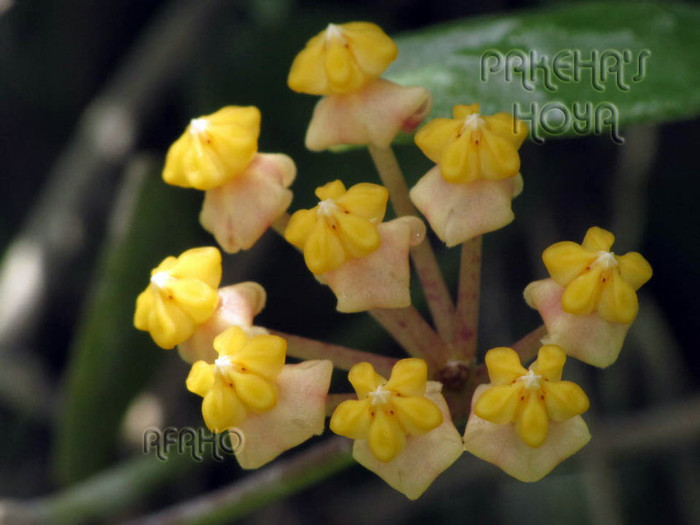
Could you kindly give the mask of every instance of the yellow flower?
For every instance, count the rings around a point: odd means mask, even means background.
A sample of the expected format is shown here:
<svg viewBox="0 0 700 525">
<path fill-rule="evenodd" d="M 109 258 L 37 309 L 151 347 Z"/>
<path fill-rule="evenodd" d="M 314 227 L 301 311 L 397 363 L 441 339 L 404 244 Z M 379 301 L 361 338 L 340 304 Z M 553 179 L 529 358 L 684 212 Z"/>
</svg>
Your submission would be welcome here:
<svg viewBox="0 0 700 525">
<path fill-rule="evenodd" d="M 213 365 L 204 361 L 199 361 L 194 364 L 186 380 L 188 390 L 203 397 L 202 412 L 207 427 L 214 432 L 222 432 L 242 423 L 249 413 L 261 413 L 269 411 L 276 406 L 278 395 L 276 379 L 284 367 L 287 343 L 283 338 L 267 334 L 250 337 L 240 327 L 233 327 L 226 330 L 216 337 L 213 344 L 218 356 Z"/>
<path fill-rule="evenodd" d="M 176 258 L 172 256 L 165 258 L 151 273 L 150 285 L 137 297 L 134 325 L 137 329 L 149 332 L 156 343 L 163 348 L 169 349 L 190 338 L 197 327 L 207 321 L 216 309 L 218 301 L 217 289 L 221 279 L 221 254 L 216 248 L 210 247 L 189 249 Z"/>
<path fill-rule="evenodd" d="M 506 113 L 499 113 L 492 116 L 480 116 L 479 111 L 479 104 L 453 106 L 453 119 L 441 118 L 432 120 L 416 133 L 415 140 L 418 147 L 434 162 L 440 165 L 442 175 L 446 181 L 454 183 L 468 183 L 479 179 L 494 180 L 501 180 L 517 175 L 520 169 L 519 149 L 528 132 L 527 125 Z"/>
<path fill-rule="evenodd" d="M 260 111 L 255 107 L 227 106 L 210 115 L 192 119 L 184 133 L 170 148 L 167 154 L 163 175 L 165 182 L 173 185 L 204 190 L 215 188 L 243 173 L 257 153 L 257 143 L 260 130 Z"/>
<path fill-rule="evenodd" d="M 367 183 L 360 183 L 347 190 L 339 179 L 316 189 L 316 194 L 321 201 L 315 208 L 308 210 L 299 210 L 292 216 L 285 232 L 285 240 L 303 250 L 307 266 L 316 276 L 336 269 L 351 258 L 363 257 L 378 249 L 380 245 L 380 236 L 377 230 L 377 224 L 381 223 L 385 213 L 388 199 L 388 192 L 383 186 Z"/>
<path fill-rule="evenodd" d="M 528 370 L 521 366 L 519 357 L 515 351 L 509 348 L 501 347 L 492 349 L 487 352 L 485 359 L 492 385 L 479 398 L 474 406 L 474 413 L 480 418 L 498 425 L 515 423 L 515 430 L 519 437 L 530 447 L 536 448 L 541 446 L 547 438 L 550 420 L 560 423 L 585 412 L 589 407 L 588 398 L 579 386 L 569 381 L 560 381 L 567 354 L 557 345 L 545 345 L 540 349 L 537 360 Z"/>
<path fill-rule="evenodd" d="M 288 85 L 293 91 L 316 95 L 346 94 L 357 91 L 379 77 L 398 54 L 398 50 L 393 40 L 374 24 L 366 22 L 352 22 L 340 25 L 330 24 L 326 29 L 308 41 L 306 47 L 298 54 L 293 63 L 288 78 Z"/>
<path fill-rule="evenodd" d="M 652 268 L 643 256 L 636 252 L 630 252 L 620 257 L 609 251 L 615 239 L 613 234 L 598 227 L 592 227 L 587 232 L 581 245 L 568 241 L 556 243 L 545 250 L 542 256 L 545 265 L 553 280 L 559 285 L 565 287 L 561 302 L 564 312 L 582 316 L 597 312 L 605 321 L 628 324 L 634 320 L 638 312 L 638 302 L 636 291 L 652 277 Z"/>
<path fill-rule="evenodd" d="M 366 440 L 373 455 L 382 462 L 390 462 L 404 449 L 406 442 L 406 435 L 422 435 L 440 426 L 443 420 L 442 412 L 433 401 L 426 398 L 427 366 L 424 360 L 413 358 L 400 360 L 394 367 L 389 381 L 377 374 L 370 363 L 359 363 L 350 370 L 349 379 L 358 396 L 358 400 L 346 400 L 337 407 L 330 421 L 330 427 L 333 432 L 357 440 Z"/>
</svg>

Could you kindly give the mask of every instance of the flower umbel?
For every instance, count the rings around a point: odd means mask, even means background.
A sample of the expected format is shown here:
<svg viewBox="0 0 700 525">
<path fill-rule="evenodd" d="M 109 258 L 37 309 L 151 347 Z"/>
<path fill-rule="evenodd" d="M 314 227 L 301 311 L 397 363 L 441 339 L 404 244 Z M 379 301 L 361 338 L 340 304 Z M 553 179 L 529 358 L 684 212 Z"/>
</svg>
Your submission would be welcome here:
<svg viewBox="0 0 700 525">
<path fill-rule="evenodd" d="M 652 268 L 643 256 L 633 251 L 619 257 L 610 251 L 615 238 L 612 233 L 598 227 L 591 227 L 587 232 L 581 245 L 568 241 L 559 242 L 546 249 L 542 256 L 545 265 L 553 280 L 561 286 L 565 287 L 561 300 L 562 307 L 565 312 L 582 316 L 596 312 L 606 321 L 617 323 L 631 323 L 636 317 L 638 310 L 638 302 L 636 291 L 652 277 Z"/>
<path fill-rule="evenodd" d="M 220 186 L 243 172 L 253 159 L 257 152 L 257 143 L 260 130 L 260 111 L 255 107 L 227 106 L 210 115 L 192 119 L 184 133 L 171 147 L 167 154 L 163 177 L 166 183 L 178 186 L 206 190 Z"/>
<path fill-rule="evenodd" d="M 501 180 L 517 175 L 520 169 L 520 159 L 518 151 L 528 132 L 527 125 L 507 113 L 498 113 L 492 116 L 483 116 L 479 114 L 479 104 L 453 106 L 453 119 L 441 118 L 432 120 L 417 132 L 415 138 L 416 145 L 434 162 L 440 165 L 442 177 L 448 182 L 457 183 L 473 182 L 480 179 L 493 180 Z"/>
<path fill-rule="evenodd" d="M 347 190 L 341 181 L 337 180 L 316 189 L 316 194 L 321 201 L 315 208 L 308 210 L 300 210 L 293 214 L 285 232 L 285 237 L 287 241 L 303 250 L 307 266 L 316 275 L 321 274 L 337 269 L 350 258 L 364 257 L 380 247 L 380 237 L 376 227 L 384 217 L 389 192 L 383 187 L 375 184 L 360 183 Z"/>
<path fill-rule="evenodd" d="M 284 365 L 286 350 L 286 341 L 280 337 L 266 334 L 249 337 L 240 327 L 231 327 L 214 339 L 214 348 L 219 356 L 213 364 L 202 361 L 194 363 L 186 381 L 188 390 L 203 397 L 202 412 L 207 427 L 214 432 L 223 432 L 243 422 L 249 413 L 262 413 L 273 409 L 277 403 L 277 389 L 275 380 L 281 372 Z"/>
<path fill-rule="evenodd" d="M 216 248 L 210 247 L 189 249 L 178 257 L 170 256 L 163 260 L 151 273 L 150 285 L 137 297 L 134 325 L 137 329 L 149 332 L 156 343 L 163 348 L 169 349 L 188 339 L 199 325 L 205 322 L 214 312 L 218 303 L 217 289 L 221 279 L 221 254 Z"/>
<path fill-rule="evenodd" d="M 294 91 L 316 95 L 344 94 L 357 91 L 380 76 L 388 66 L 398 56 L 398 50 L 394 42 L 375 24 L 364 22 L 353 22 L 341 25 L 329 24 L 326 29 L 308 41 L 306 47 L 298 54 L 293 63 L 288 78 L 289 87 Z"/>
<path fill-rule="evenodd" d="M 333 432 L 357 440 L 367 440 L 371 451 L 376 458 L 383 462 L 390 462 L 404 449 L 407 435 L 422 435 L 438 427 L 443 421 L 442 413 L 435 403 L 425 397 L 427 377 L 427 365 L 422 359 L 410 358 L 399 361 L 392 370 L 391 378 L 387 380 L 375 372 L 371 364 L 363 363 L 356 365 L 350 370 L 349 379 L 358 396 L 358 400 L 346 400 L 337 407 L 330 421 L 330 427 Z"/>
<path fill-rule="evenodd" d="M 566 354 L 560 347 L 553 345 L 545 345 L 539 350 L 538 358 L 528 370 L 521 366 L 519 357 L 513 349 L 503 347 L 492 349 L 486 355 L 485 360 L 492 386 L 482 394 L 474 406 L 474 412 L 478 417 L 497 424 L 515 423 L 515 429 L 519 437 L 530 447 L 540 447 L 548 437 L 549 421 L 562 422 L 586 411 L 589 406 L 588 398 L 579 386 L 569 381 L 560 381 Z"/>
</svg>

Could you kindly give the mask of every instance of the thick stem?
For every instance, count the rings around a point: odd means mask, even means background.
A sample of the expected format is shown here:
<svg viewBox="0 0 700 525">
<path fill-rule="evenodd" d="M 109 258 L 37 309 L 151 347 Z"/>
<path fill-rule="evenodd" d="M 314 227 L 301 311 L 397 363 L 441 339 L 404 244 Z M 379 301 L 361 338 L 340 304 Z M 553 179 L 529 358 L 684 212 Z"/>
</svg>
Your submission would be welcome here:
<svg viewBox="0 0 700 525">
<path fill-rule="evenodd" d="M 441 337 L 446 341 L 452 341 L 454 327 L 453 323 L 454 311 L 454 306 L 436 258 L 428 239 L 411 249 L 411 257 L 426 297 L 433 321 Z M 388 189 L 393 208 L 397 216 L 412 215 L 419 216 L 418 211 L 410 200 L 408 186 L 391 147 L 385 148 L 379 148 L 370 144 L 369 151 L 384 186 Z"/>
<path fill-rule="evenodd" d="M 388 376 L 397 360 L 393 358 L 332 344 L 282 332 L 271 330 L 272 334 L 282 337 L 287 341 L 287 356 L 305 360 L 314 359 L 331 359 L 335 367 L 344 370 L 349 370 L 356 364 L 362 362 L 369 362 L 379 374 Z"/>
<path fill-rule="evenodd" d="M 430 326 L 413 306 L 399 309 L 376 309 L 369 311 L 370 315 L 398 342 L 409 355 L 420 358 L 425 359 L 431 369 L 436 372 L 446 363 L 450 356 L 446 344 Z"/>
<path fill-rule="evenodd" d="M 459 352 L 468 362 L 472 362 L 476 357 L 479 310 L 480 282 L 482 247 L 482 237 L 479 236 L 462 244 L 456 314 L 456 327 L 454 339 L 455 346 Z"/>
</svg>

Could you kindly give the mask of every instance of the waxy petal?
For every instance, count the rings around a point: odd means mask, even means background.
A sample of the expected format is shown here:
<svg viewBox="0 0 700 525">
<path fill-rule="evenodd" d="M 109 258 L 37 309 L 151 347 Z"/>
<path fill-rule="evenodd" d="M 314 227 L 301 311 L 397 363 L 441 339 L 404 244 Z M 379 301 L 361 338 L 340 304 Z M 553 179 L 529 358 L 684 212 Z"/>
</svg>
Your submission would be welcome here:
<svg viewBox="0 0 700 525">
<path fill-rule="evenodd" d="M 606 367 L 615 362 L 618 356 L 630 325 L 626 324 L 608 322 L 595 313 L 584 316 L 579 316 L 567 313 L 562 308 L 561 301 L 564 288 L 555 283 L 551 278 L 530 283 L 525 289 L 524 296 L 526 301 L 529 306 L 539 311 L 547 329 L 548 334 L 546 338 L 547 343 L 560 346 L 570 355 L 588 364 L 599 367 Z"/>
<path fill-rule="evenodd" d="M 511 383 L 519 377 L 527 373 L 527 370 L 521 365 L 520 358 L 516 352 L 512 349 L 507 347 L 498 347 L 488 351 L 485 357 L 485 362 L 487 366 L 491 383 L 498 385 L 506 385 Z"/>
<path fill-rule="evenodd" d="M 257 154 L 243 173 L 228 182 L 206 192 L 200 216 L 200 222 L 205 229 L 213 234 L 222 249 L 228 253 L 233 253 L 251 248 L 267 230 L 288 208 L 292 200 L 292 192 L 288 189 L 296 175 L 296 166 L 290 157 L 280 154 Z"/>
<path fill-rule="evenodd" d="M 600 282 L 602 270 L 599 266 L 590 271 L 583 273 L 570 282 L 566 287 L 562 297 L 562 306 L 565 311 L 572 314 L 582 316 L 587 315 L 595 310 L 599 295 L 598 283 Z"/>
<path fill-rule="evenodd" d="M 207 394 L 212 387 L 215 380 L 214 367 L 204 361 L 197 361 L 192 367 L 186 380 L 186 388 L 191 392 L 203 397 Z"/>
<path fill-rule="evenodd" d="M 381 461 L 388 462 L 395 458 L 403 449 L 406 441 L 406 437 L 396 418 L 387 413 L 382 409 L 378 409 L 375 413 L 370 424 L 367 435 L 367 442 L 374 456 Z"/>
<path fill-rule="evenodd" d="M 587 230 L 581 245 L 584 249 L 593 252 L 599 252 L 597 251 L 609 252 L 614 242 L 615 238 L 612 233 L 599 227 L 592 227 Z"/>
<path fill-rule="evenodd" d="M 550 275 L 559 285 L 564 286 L 568 285 L 571 281 L 583 273 L 586 269 L 596 259 L 597 255 L 586 250 L 576 243 L 569 241 L 563 241 L 554 244 L 545 249 L 542 255 L 543 261 Z"/>
<path fill-rule="evenodd" d="M 561 347 L 551 344 L 546 344 L 539 349 L 537 359 L 531 368 L 536 374 L 541 375 L 549 381 L 554 382 L 561 381 L 563 369 L 566 359 L 566 353 Z"/>
<path fill-rule="evenodd" d="M 653 272 L 651 266 L 643 256 L 637 252 L 631 252 L 617 257 L 620 273 L 623 279 L 632 286 L 634 290 L 637 290 L 651 278 Z"/>
<path fill-rule="evenodd" d="M 236 451 L 236 457 L 242 468 L 255 469 L 274 459 L 283 452 L 305 441 L 314 435 L 322 434 L 324 428 L 326 399 L 333 368 L 332 362 L 327 360 L 312 360 L 293 365 L 285 365 L 276 382 L 278 392 L 276 408 L 260 414 L 252 414 L 236 427 L 244 437 L 242 447 Z"/>
<path fill-rule="evenodd" d="M 219 433 L 227 430 L 235 426 L 245 419 L 246 415 L 246 410 L 236 394 L 234 389 L 225 384 L 221 378 L 216 378 L 214 384 L 204 397 L 202 404 L 202 414 L 207 427 L 213 432 Z"/>
<path fill-rule="evenodd" d="M 514 422 L 519 403 L 519 389 L 510 384 L 494 385 L 489 389 L 480 397 L 479 402 L 475 404 L 474 411 L 479 417 L 488 421 L 498 424 L 504 424 Z"/>
<path fill-rule="evenodd" d="M 392 398 L 392 405 L 394 409 L 394 414 L 404 431 L 412 435 L 421 435 L 434 429 L 442 423 L 443 417 L 442 413 L 432 400 L 422 397 L 400 397 L 396 396 Z"/>
<path fill-rule="evenodd" d="M 542 386 L 545 397 L 545 405 L 549 418 L 556 422 L 561 422 L 573 417 L 581 414 L 588 410 L 590 404 L 588 398 L 581 387 L 574 383 L 569 381 L 562 381 L 558 382 L 544 382 Z"/>
<path fill-rule="evenodd" d="M 276 405 L 277 401 L 277 389 L 274 383 L 254 373 L 246 372 L 245 373 L 232 370 L 228 374 L 233 381 L 238 395 L 247 408 L 253 412 L 260 413 L 273 409 Z"/>
<path fill-rule="evenodd" d="M 629 324 L 636 318 L 639 308 L 637 295 L 634 288 L 620 276 L 611 272 L 601 290 L 598 307 L 597 311 L 601 318 L 611 322 Z"/>
<path fill-rule="evenodd" d="M 198 327 L 190 338 L 178 345 L 179 354 L 186 362 L 191 363 L 201 360 L 211 363 L 216 359 L 217 354 L 213 347 L 213 342 L 216 337 L 229 327 L 238 326 L 244 329 L 248 335 L 255 335 L 265 333 L 264 329 L 252 326 L 254 317 L 264 308 L 266 300 L 266 293 L 262 286 L 254 282 L 243 282 L 218 289 L 219 300 L 217 308 L 213 315 L 203 324 Z"/>
<path fill-rule="evenodd" d="M 388 147 L 400 131 L 411 133 L 428 114 L 432 106 L 432 98 L 426 89 L 419 87 L 404 87 L 382 79 L 377 79 L 360 90 L 350 94 L 328 96 L 321 99 L 316 106 L 306 134 L 305 143 L 307 148 L 313 151 L 320 151 L 339 146 L 352 144 L 357 145 L 371 144 L 381 148 Z"/>
<path fill-rule="evenodd" d="M 544 404 L 537 395 L 531 393 L 517 419 L 515 425 L 515 429 L 519 437 L 530 447 L 539 447 L 544 443 L 547 438 L 549 430 L 549 419 Z"/>
<path fill-rule="evenodd" d="M 391 376 L 388 382 L 386 383 L 385 388 L 405 396 L 413 396 L 424 397 L 427 378 L 427 364 L 423 359 L 413 358 L 408 358 L 398 361 L 392 370 Z"/>
<path fill-rule="evenodd" d="M 442 414 L 442 423 L 436 428 L 424 434 L 408 436 L 402 452 L 389 462 L 382 462 L 374 456 L 366 440 L 356 440 L 353 449 L 353 456 L 357 462 L 376 474 L 392 487 L 413 501 L 421 496 L 434 480 L 462 455 L 462 440 L 451 419 L 448 407 L 440 391 L 442 386 L 438 383 L 429 382 L 427 386 L 426 397 L 438 407 Z"/>
<path fill-rule="evenodd" d="M 362 362 L 352 367 L 348 375 L 348 379 L 357 393 L 359 399 L 363 399 L 367 397 L 369 393 L 377 389 L 377 387 L 386 383 L 386 379 L 375 372 L 374 368 L 370 363 Z"/>
<path fill-rule="evenodd" d="M 335 433 L 353 439 L 366 439 L 371 421 L 371 417 L 370 412 L 371 402 L 369 398 L 358 400 L 347 400 L 339 404 L 334 411 L 329 424 L 329 428 Z"/>
<path fill-rule="evenodd" d="M 378 225 L 377 230 L 380 237 L 380 247 L 365 257 L 348 260 L 337 269 L 323 274 L 324 281 L 332 289 L 338 300 L 337 307 L 338 311 L 346 313 L 364 311 L 376 308 L 401 308 L 411 305 L 410 288 L 410 273 L 409 256 L 410 248 L 422 242 L 425 236 L 425 226 L 421 220 L 415 217 L 403 217 Z"/>
<path fill-rule="evenodd" d="M 464 435 L 464 449 L 476 456 L 497 466 L 520 481 L 529 482 L 538 481 L 554 469 L 557 465 L 587 444 L 591 437 L 587 426 L 581 417 L 577 416 L 561 423 L 550 422 L 546 441 L 538 448 L 528 447 L 517 434 L 512 424 L 498 425 L 480 418 L 472 412 L 469 418 Z M 476 390 L 473 397 L 472 406 L 476 403 L 482 394 L 488 389 L 490 385 L 481 385 Z"/>
<path fill-rule="evenodd" d="M 499 181 L 481 180 L 463 184 L 453 184 L 444 180 L 440 173 L 440 167 L 436 166 L 420 179 L 410 192 L 410 198 L 425 217 L 440 239 L 451 247 L 483 234 L 500 229 L 515 219 L 511 207 L 512 198 L 522 189 L 522 179 L 519 175 Z"/>
</svg>

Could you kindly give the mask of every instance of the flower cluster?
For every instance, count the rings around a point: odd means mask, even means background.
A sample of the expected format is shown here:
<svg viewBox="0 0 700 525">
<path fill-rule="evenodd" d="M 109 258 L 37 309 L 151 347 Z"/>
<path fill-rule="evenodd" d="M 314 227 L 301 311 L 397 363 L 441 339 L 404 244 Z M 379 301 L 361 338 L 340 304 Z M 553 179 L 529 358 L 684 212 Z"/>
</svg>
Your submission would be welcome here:
<svg viewBox="0 0 700 525">
<path fill-rule="evenodd" d="M 327 414 L 331 431 L 354 440 L 353 458 L 411 499 L 415 499 L 466 450 L 520 480 L 536 482 L 592 439 L 582 416 L 590 402 L 580 386 L 561 379 L 567 355 L 602 368 L 614 362 L 639 307 L 636 292 L 652 275 L 650 264 L 636 251 L 620 256 L 611 253 L 613 234 L 593 226 L 580 245 L 561 241 L 546 249 L 542 258 L 551 278 L 529 284 L 525 291 L 526 302 L 541 313 L 547 332 L 535 361 L 527 369 L 520 363 L 534 356 L 540 340 L 526 348 L 497 347 L 486 352 L 484 365 L 477 362 L 476 342 L 481 235 L 503 228 L 514 219 L 510 201 L 523 190 L 519 152 L 528 127 L 508 113 L 482 114 L 478 104 L 455 105 L 452 118 L 432 119 L 415 134 L 416 145 L 435 165 L 409 191 L 389 147 L 399 132 L 414 132 L 431 110 L 431 95 L 422 87 L 402 87 L 380 77 L 399 52 L 395 42 L 373 23 L 357 22 L 330 26 L 309 41 L 293 62 L 287 82 L 293 91 L 320 96 L 306 134 L 306 147 L 315 151 L 347 145 L 368 145 L 383 185 L 365 181 L 348 188 L 338 179 L 317 187 L 318 206 L 288 215 L 296 166 L 285 154 L 259 154 L 260 114 L 257 108 L 231 106 L 192 120 L 167 153 L 163 175 L 165 183 L 206 191 L 200 221 L 228 254 L 251 248 L 270 226 L 301 252 L 309 271 L 335 294 L 339 312 L 370 312 L 412 357 L 398 360 L 275 331 L 253 324 L 268 300 L 266 291 L 254 281 L 222 286 L 221 252 L 213 247 L 196 248 L 162 261 L 152 272 L 149 285 L 136 301 L 134 327 L 148 332 L 158 346 L 177 349 L 191 369 L 184 383 L 189 391 L 201 397 L 203 423 L 214 432 L 235 431 L 246 439 L 235 455 L 242 468 L 258 468 L 289 449 L 324 431 Z M 418 212 L 447 247 L 463 246 L 456 306 L 447 291 Z M 413 260 L 433 318 L 434 329 L 411 304 L 409 259 Z M 333 366 L 346 370 L 356 394 L 329 394 Z M 470 413 L 463 436 L 452 421 Z M 384 221 L 390 199 L 398 218 Z M 467 379 L 487 376 L 490 382 L 477 387 Z M 297 364 L 286 364 L 287 356 L 303 360 Z"/>
</svg>

